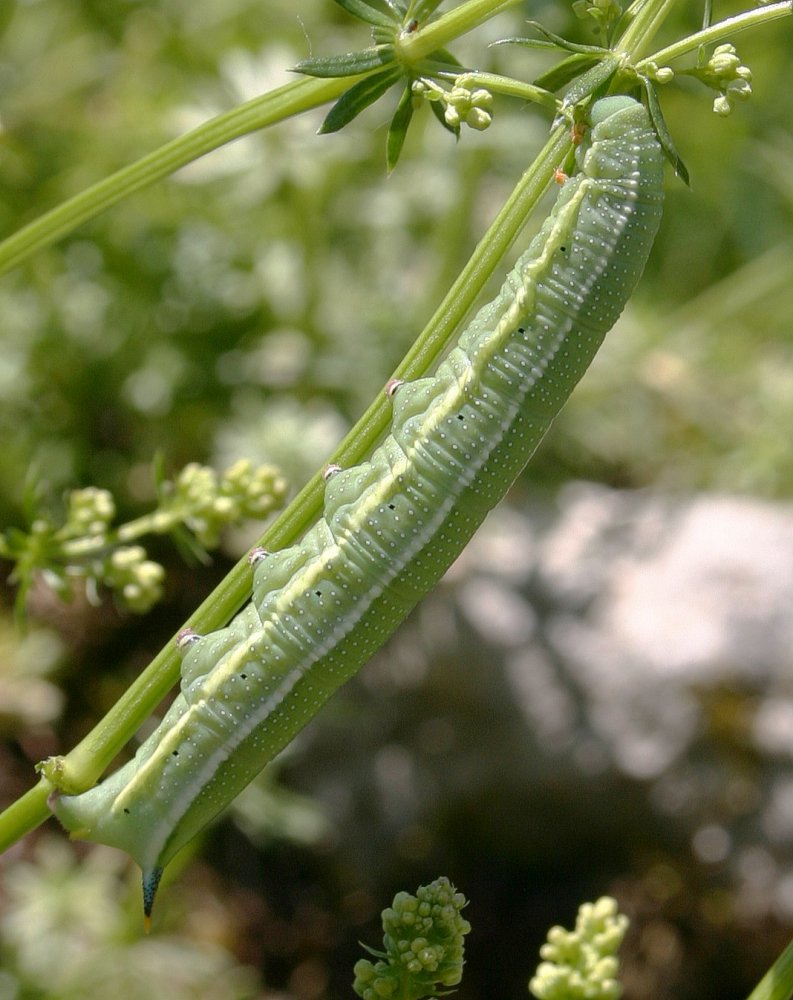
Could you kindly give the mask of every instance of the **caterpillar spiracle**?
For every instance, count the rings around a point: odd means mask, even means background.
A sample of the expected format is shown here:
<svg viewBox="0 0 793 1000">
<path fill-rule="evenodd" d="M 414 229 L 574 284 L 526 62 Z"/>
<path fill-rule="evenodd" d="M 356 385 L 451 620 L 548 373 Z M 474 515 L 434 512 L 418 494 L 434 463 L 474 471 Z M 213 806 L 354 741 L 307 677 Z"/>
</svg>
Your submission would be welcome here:
<svg viewBox="0 0 793 1000">
<path fill-rule="evenodd" d="M 643 105 L 627 96 L 600 99 L 591 109 L 589 134 L 576 153 L 579 171 L 564 182 L 551 214 L 492 302 L 481 309 L 433 376 L 387 387 L 394 408 L 390 433 L 361 466 L 327 469 L 323 515 L 299 543 L 275 553 L 253 552 L 253 599 L 225 628 L 204 636 L 184 635 L 181 691 L 160 724 L 125 766 L 82 795 L 53 795 L 52 809 L 73 835 L 127 850 L 143 869 L 144 910 L 148 919 L 164 865 L 203 827 L 214 818 L 378 648 L 437 581 L 520 472 L 584 372 L 640 279 L 660 222 L 663 198 L 663 155 Z"/>
</svg>

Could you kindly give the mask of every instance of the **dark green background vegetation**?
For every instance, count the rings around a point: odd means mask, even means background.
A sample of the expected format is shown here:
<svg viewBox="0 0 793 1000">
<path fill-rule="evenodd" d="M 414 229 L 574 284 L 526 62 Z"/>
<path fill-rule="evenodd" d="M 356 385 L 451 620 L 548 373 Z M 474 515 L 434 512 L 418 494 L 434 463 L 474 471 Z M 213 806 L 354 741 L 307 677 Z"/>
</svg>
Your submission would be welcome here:
<svg viewBox="0 0 793 1000">
<path fill-rule="evenodd" d="M 281 989 L 302 1000 L 349 995 L 358 938 L 378 944 L 378 913 L 396 891 L 446 873 L 471 899 L 468 968 L 460 996 L 522 997 L 547 926 L 573 918 L 578 901 L 614 892 L 635 919 L 629 998 L 741 998 L 786 942 L 791 912 L 737 913 L 729 865 L 704 865 L 691 851 L 689 826 L 655 808 L 648 787 L 609 762 L 593 773 L 571 754 L 550 754 L 536 743 L 497 673 L 501 659 L 464 620 L 453 578 L 411 620 L 368 671 L 346 689 L 278 765 L 283 789 L 263 779 L 163 888 L 156 936 L 140 941 L 136 878 L 116 852 L 67 849 L 54 823 L 4 859 L 0 887 L 0 997 L 244 997 Z M 31 487 L 45 510 L 59 511 L 65 490 L 91 484 L 113 491 L 124 519 L 143 513 L 154 502 L 153 456 L 159 451 L 172 472 L 192 460 L 223 466 L 239 456 L 279 464 L 297 489 L 385 383 L 544 137 L 548 117 L 516 103 L 497 99 L 492 128 L 454 140 L 425 112 L 393 176 L 385 177 L 385 132 L 392 107 L 387 97 L 339 135 L 316 136 L 321 111 L 233 144 L 128 200 L 0 280 L 0 527 L 25 524 Z M 783 501 L 793 485 L 793 315 L 791 24 L 779 23 L 735 42 L 754 75 L 754 98 L 724 121 L 710 111 L 712 96 L 692 82 L 663 90 L 664 113 L 693 180 L 690 191 L 669 174 L 667 215 L 644 281 L 621 324 L 514 492 L 512 502 L 546 524 L 563 485 L 580 479 L 680 496 L 711 490 Z M 366 32 L 326 0 L 2 0 L 0 15 L 0 234 L 6 235 L 66 198 L 201 121 L 290 79 L 289 67 L 305 56 L 362 47 Z M 30 635 L 14 632 L 10 586 L 0 596 L 0 797 L 10 802 L 32 783 L 32 762 L 73 745 L 149 660 L 259 531 L 235 533 L 210 567 L 185 566 L 167 542 L 153 548 L 168 569 L 167 600 L 143 620 L 76 598 L 64 607 L 42 586 L 32 595 Z M 454 47 L 461 61 L 531 79 L 549 58 L 485 43 L 520 32 L 527 16 L 586 41 L 566 2 L 517 7 Z M 739 721 L 750 693 L 738 691 L 704 756 L 741 762 L 749 781 L 758 780 Z M 698 27 L 699 4 L 683 4 L 668 39 Z M 719 3 L 718 17 L 740 8 Z"/>
</svg>

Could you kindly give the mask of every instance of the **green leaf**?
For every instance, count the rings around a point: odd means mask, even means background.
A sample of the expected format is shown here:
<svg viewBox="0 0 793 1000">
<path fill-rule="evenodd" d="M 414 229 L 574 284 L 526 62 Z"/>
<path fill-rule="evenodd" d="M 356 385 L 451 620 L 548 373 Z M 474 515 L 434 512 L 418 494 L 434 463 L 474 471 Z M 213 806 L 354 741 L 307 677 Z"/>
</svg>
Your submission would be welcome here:
<svg viewBox="0 0 793 1000">
<path fill-rule="evenodd" d="M 412 92 L 409 82 L 404 90 L 390 124 L 387 137 L 386 149 L 388 174 L 392 172 L 397 163 L 403 147 L 406 136 L 413 115 Z"/>
<path fill-rule="evenodd" d="M 367 72 L 395 61 L 394 45 L 382 44 L 357 52 L 346 53 L 325 57 L 310 57 L 299 62 L 294 68 L 296 72 L 315 77 L 330 78 L 356 75 Z"/>
<path fill-rule="evenodd" d="M 169 531 L 169 536 L 184 562 L 189 566 L 194 566 L 198 564 L 207 565 L 212 564 L 212 557 L 206 549 L 190 531 L 182 523 L 175 523 Z"/>
<path fill-rule="evenodd" d="M 156 495 L 160 498 L 162 498 L 169 482 L 166 466 L 166 462 L 164 453 L 161 449 L 157 449 L 152 460 L 152 471 L 155 485 Z"/>
<path fill-rule="evenodd" d="M 655 85 L 647 76 L 640 74 L 639 78 L 647 97 L 647 103 L 649 115 L 665 155 L 671 164 L 676 173 L 686 185 L 690 187 L 689 172 L 676 149 L 667 125 L 663 116 Z"/>
<path fill-rule="evenodd" d="M 334 1 L 356 17 L 362 16 L 353 11 L 352 8 L 364 4 L 374 12 L 379 14 L 388 19 L 390 24 L 394 26 L 401 24 L 407 14 L 406 4 L 401 0 L 351 0 L 350 5 L 341 0 Z"/>
<path fill-rule="evenodd" d="M 381 959 L 387 959 L 388 956 L 386 952 L 384 951 L 373 948 L 363 942 L 359 942 L 359 944 L 363 949 L 374 957 Z"/>
<path fill-rule="evenodd" d="M 320 135 L 337 131 L 346 125 L 365 109 L 385 93 L 402 75 L 402 69 L 395 65 L 373 74 L 349 88 L 332 107 L 319 130 Z"/>
<path fill-rule="evenodd" d="M 547 90 L 555 92 L 566 86 L 573 80 L 591 67 L 597 64 L 595 57 L 578 54 L 574 54 L 564 60 L 540 75 L 533 81 L 535 85 Z"/>
<path fill-rule="evenodd" d="M 574 106 L 603 87 L 611 78 L 620 66 L 620 61 L 616 56 L 612 56 L 599 62 L 576 78 L 562 100 L 562 110 Z"/>
<path fill-rule="evenodd" d="M 409 14 L 423 24 L 435 11 L 441 4 L 444 0 L 418 0 L 410 6 Z"/>
<path fill-rule="evenodd" d="M 29 535 L 15 526 L 11 526 L 6 531 L 4 536 L 0 536 L 0 553 L 5 558 L 15 560 L 20 558 L 27 550 L 29 546 Z"/>
<path fill-rule="evenodd" d="M 438 101 L 430 101 L 430 107 L 435 116 L 443 127 L 458 139 L 460 135 L 460 126 L 451 126 L 446 120 L 444 114 L 444 109 Z"/>
<path fill-rule="evenodd" d="M 429 54 L 426 60 L 422 60 L 421 64 L 421 68 L 428 67 L 434 72 L 441 73 L 453 73 L 455 76 L 465 69 L 464 65 L 448 50 L 444 48 L 434 50 Z"/>
<path fill-rule="evenodd" d="M 391 22 L 387 26 L 375 25 L 372 29 L 372 36 L 376 45 L 393 45 L 395 37 L 399 30 L 398 26 Z"/>
<path fill-rule="evenodd" d="M 505 38 L 496 40 L 489 44 L 491 48 L 500 45 L 506 45 L 510 44 L 532 49 L 552 50 L 557 51 L 559 47 L 557 44 L 546 39 L 536 39 L 519 36 Z"/>
<path fill-rule="evenodd" d="M 336 4 L 352 16 L 367 23 L 373 25 L 395 27 L 395 20 L 390 11 L 382 6 L 374 3 L 370 0 L 335 0 Z"/>
<path fill-rule="evenodd" d="M 32 577 L 27 574 L 23 577 L 18 577 L 18 586 L 14 601 L 13 610 L 14 623 L 17 630 L 23 635 L 27 634 L 27 610 L 29 594 L 32 588 Z"/>
<path fill-rule="evenodd" d="M 600 46 L 596 46 L 574 43 L 550 31 L 538 22 L 530 20 L 527 23 L 536 30 L 546 39 L 552 43 L 558 48 L 572 53 L 598 56 L 602 56 L 608 53 L 608 50 Z"/>
<path fill-rule="evenodd" d="M 367 3 L 387 16 L 392 27 L 398 27 L 402 25 L 407 17 L 407 5 L 401 0 L 363 0 Z"/>
</svg>

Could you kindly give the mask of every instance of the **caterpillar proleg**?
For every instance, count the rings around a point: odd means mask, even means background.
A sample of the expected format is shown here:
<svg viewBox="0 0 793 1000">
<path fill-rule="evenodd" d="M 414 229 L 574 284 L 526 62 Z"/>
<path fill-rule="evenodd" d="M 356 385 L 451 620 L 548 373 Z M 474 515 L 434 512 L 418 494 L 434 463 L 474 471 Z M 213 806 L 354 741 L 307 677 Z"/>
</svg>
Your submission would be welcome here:
<svg viewBox="0 0 793 1000">
<path fill-rule="evenodd" d="M 252 601 L 225 628 L 202 637 L 184 634 L 181 692 L 159 725 L 128 764 L 84 794 L 53 796 L 53 811 L 73 834 L 130 852 L 143 870 L 144 910 L 149 916 L 163 866 L 277 754 L 328 699 L 378 649 L 417 602 L 435 584 L 526 463 L 588 366 L 639 280 L 659 225 L 662 209 L 663 155 L 643 105 L 626 96 L 600 99 L 591 110 L 589 134 L 576 151 L 579 172 L 564 182 L 551 214 L 494 299 L 478 313 L 434 375 L 411 382 L 390 381 L 386 390 L 394 408 L 391 431 L 366 462 L 348 469 L 327 467 L 323 515 L 298 544 L 277 552 L 254 550 Z"/>
</svg>

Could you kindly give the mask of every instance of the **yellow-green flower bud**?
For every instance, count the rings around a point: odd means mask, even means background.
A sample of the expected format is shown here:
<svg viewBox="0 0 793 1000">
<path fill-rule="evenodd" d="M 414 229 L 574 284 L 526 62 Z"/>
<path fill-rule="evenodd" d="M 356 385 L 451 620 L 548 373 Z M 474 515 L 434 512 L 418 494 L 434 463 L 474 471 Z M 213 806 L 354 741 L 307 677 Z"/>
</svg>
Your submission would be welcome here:
<svg viewBox="0 0 793 1000">
<path fill-rule="evenodd" d="M 478 107 L 474 107 L 469 110 L 465 118 L 466 123 L 471 129 L 482 131 L 488 128 L 492 121 L 492 115 L 488 112 Z"/>
<path fill-rule="evenodd" d="M 120 572 L 125 572 L 144 560 L 146 555 L 145 549 L 142 546 L 137 545 L 133 546 L 125 546 L 117 549 L 110 555 L 110 562 L 113 569 Z"/>
<path fill-rule="evenodd" d="M 493 103 L 493 96 L 491 92 L 484 88 L 478 88 L 471 91 L 470 100 L 473 107 L 486 109 L 491 107 Z"/>
<path fill-rule="evenodd" d="M 115 516 L 116 510 L 112 495 L 108 490 L 92 487 L 71 491 L 68 501 L 67 521 L 64 527 L 64 534 L 71 538 L 88 535 L 104 536 L 108 526 Z"/>
<path fill-rule="evenodd" d="M 569 932 L 558 926 L 548 931 L 547 942 L 539 950 L 543 959 L 529 985 L 530 991 L 540 1000 L 618 1000 L 622 989 L 616 978 L 618 964 L 614 954 L 619 947 L 627 928 L 627 918 L 617 912 L 616 901 L 606 896 L 593 904 L 583 904 L 579 910 L 575 930 Z"/>
<path fill-rule="evenodd" d="M 446 107 L 444 114 L 444 119 L 451 128 L 457 128 L 460 123 L 460 114 L 456 107 L 450 105 Z"/>
<path fill-rule="evenodd" d="M 729 77 L 740 65 L 740 60 L 737 55 L 735 47 L 730 44 L 724 44 L 716 47 L 713 55 L 709 61 L 708 66 L 715 75 Z"/>
<path fill-rule="evenodd" d="M 717 114 L 723 117 L 729 116 L 732 112 L 732 104 L 724 95 L 720 95 L 714 100 L 713 107 L 713 111 Z"/>
<path fill-rule="evenodd" d="M 743 101 L 749 99 L 752 93 L 751 83 L 746 79 L 737 79 L 730 82 L 726 87 L 725 96 L 730 100 L 738 100 Z"/>
</svg>

